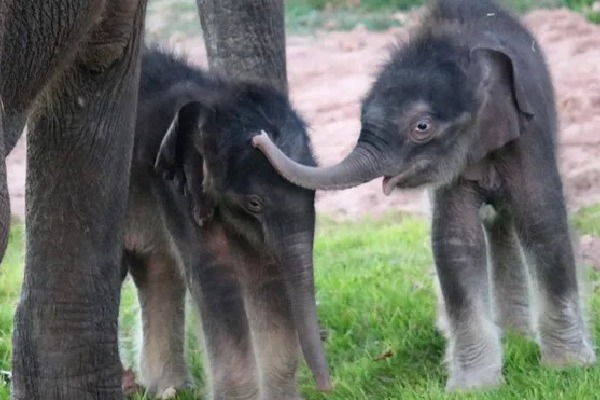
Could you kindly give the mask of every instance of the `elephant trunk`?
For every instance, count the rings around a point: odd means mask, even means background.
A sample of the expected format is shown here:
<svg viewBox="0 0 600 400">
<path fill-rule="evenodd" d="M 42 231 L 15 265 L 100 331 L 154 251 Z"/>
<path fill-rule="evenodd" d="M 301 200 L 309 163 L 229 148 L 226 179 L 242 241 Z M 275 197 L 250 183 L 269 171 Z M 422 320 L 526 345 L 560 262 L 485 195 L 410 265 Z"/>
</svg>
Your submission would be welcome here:
<svg viewBox="0 0 600 400">
<path fill-rule="evenodd" d="M 382 160 L 372 151 L 359 141 L 353 151 L 349 154 L 337 165 L 326 167 L 313 167 L 300 164 L 290 159 L 274 144 L 266 133 L 263 132 L 253 138 L 253 146 L 259 149 L 266 156 L 273 167 L 277 170 L 280 175 L 292 183 L 310 190 L 340 190 L 352 188 L 380 176 L 383 165 Z"/>
<path fill-rule="evenodd" d="M 279 245 L 282 250 L 280 260 L 282 267 L 284 279 L 290 302 L 290 309 L 304 358 L 314 377 L 317 390 L 324 391 L 331 391 L 329 371 L 320 336 L 316 308 L 313 263 L 313 235 L 305 231 L 297 234 L 287 235 Z"/>
</svg>

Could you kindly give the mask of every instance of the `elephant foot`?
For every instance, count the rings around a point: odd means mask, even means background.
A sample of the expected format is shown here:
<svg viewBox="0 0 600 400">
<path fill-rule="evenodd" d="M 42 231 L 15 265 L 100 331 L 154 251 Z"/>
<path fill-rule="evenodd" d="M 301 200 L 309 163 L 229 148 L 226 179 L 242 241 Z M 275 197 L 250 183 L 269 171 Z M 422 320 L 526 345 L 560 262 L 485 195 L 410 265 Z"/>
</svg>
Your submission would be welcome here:
<svg viewBox="0 0 600 400">
<path fill-rule="evenodd" d="M 229 393 L 225 394 L 213 394 L 211 400 L 258 400 L 260 399 L 257 392 L 253 392 L 255 393 L 237 394 L 233 394 Z"/>
<path fill-rule="evenodd" d="M 163 390 L 157 397 L 157 399 L 162 400 L 174 399 L 177 395 L 177 389 L 171 386 Z"/>
<path fill-rule="evenodd" d="M 562 369 L 574 366 L 582 366 L 595 364 L 596 360 L 596 355 L 594 350 L 590 344 L 582 338 L 576 345 L 568 344 L 562 344 L 546 345 L 542 344 L 542 355 L 540 363 L 544 366 L 549 367 Z"/>
<path fill-rule="evenodd" d="M 163 400 L 174 399 L 180 393 L 191 389 L 192 385 L 186 382 L 177 385 L 167 384 L 158 384 L 150 386 L 146 389 L 146 396 L 150 399 Z"/>
<path fill-rule="evenodd" d="M 548 311 L 540 323 L 540 329 L 541 365 L 560 369 L 569 367 L 594 364 L 596 361 L 595 349 L 589 343 L 582 327 L 581 320 L 577 312 L 577 308 L 568 302 L 567 305 L 561 308 L 557 307 Z"/>
<path fill-rule="evenodd" d="M 481 389 L 489 389 L 498 387 L 504 384 L 505 381 L 502 375 L 500 365 L 491 365 L 493 366 L 481 367 L 477 367 L 475 366 L 466 370 L 459 370 L 453 371 L 446 385 L 446 391 L 448 392 L 469 391 Z"/>
<path fill-rule="evenodd" d="M 502 358 L 500 342 L 497 335 L 493 330 L 493 326 L 490 322 L 487 326 L 483 324 L 481 329 L 459 335 L 452 333 L 446 348 L 445 359 L 449 372 L 449 376 L 446 386 L 446 392 L 467 391 L 495 388 L 504 384 L 504 379 L 502 375 Z"/>
<path fill-rule="evenodd" d="M 286 393 L 287 392 L 282 392 L 274 390 L 266 390 L 261 393 L 260 398 L 262 400 L 269 400 L 273 399 L 282 400 L 305 400 L 302 396 L 295 391 Z"/>
<path fill-rule="evenodd" d="M 142 363 L 142 369 L 140 379 L 141 386 L 145 388 L 145 396 L 149 399 L 157 399 L 159 400 L 175 398 L 178 393 L 192 389 L 193 385 L 192 377 L 188 372 L 184 363 L 174 363 L 158 362 L 152 363 L 147 361 Z"/>
</svg>

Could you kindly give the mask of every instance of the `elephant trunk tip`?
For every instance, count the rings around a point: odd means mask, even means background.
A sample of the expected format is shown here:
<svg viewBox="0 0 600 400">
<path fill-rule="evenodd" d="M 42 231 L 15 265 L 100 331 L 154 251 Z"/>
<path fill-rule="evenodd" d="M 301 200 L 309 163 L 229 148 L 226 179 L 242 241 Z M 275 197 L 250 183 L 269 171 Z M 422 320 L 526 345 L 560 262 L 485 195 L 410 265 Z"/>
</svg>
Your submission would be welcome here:
<svg viewBox="0 0 600 400">
<path fill-rule="evenodd" d="M 306 183 L 304 179 L 299 179 L 295 177 L 293 171 L 303 167 L 292 161 L 278 148 L 266 132 L 261 129 L 258 135 L 254 136 L 252 139 L 252 146 L 262 152 L 266 157 L 270 163 L 282 177 L 295 184 L 305 189 L 312 190 L 316 190 L 317 186 Z"/>
<path fill-rule="evenodd" d="M 254 136 L 252 139 L 252 144 L 254 148 L 258 148 L 262 151 L 267 147 L 270 141 L 270 139 L 267 134 L 264 130 L 261 130 L 258 135 Z"/>
<path fill-rule="evenodd" d="M 324 392 L 332 392 L 332 385 L 330 379 L 330 375 L 329 370 L 326 359 L 322 352 L 316 356 L 313 354 L 307 354 L 305 358 L 315 380 L 315 386 L 317 391 Z"/>
<path fill-rule="evenodd" d="M 252 146 L 257 149 L 261 151 L 262 153 L 266 155 L 270 162 L 272 159 L 272 155 L 274 151 L 278 150 L 268 135 L 264 130 L 260 130 L 259 134 L 252 138 Z"/>
</svg>

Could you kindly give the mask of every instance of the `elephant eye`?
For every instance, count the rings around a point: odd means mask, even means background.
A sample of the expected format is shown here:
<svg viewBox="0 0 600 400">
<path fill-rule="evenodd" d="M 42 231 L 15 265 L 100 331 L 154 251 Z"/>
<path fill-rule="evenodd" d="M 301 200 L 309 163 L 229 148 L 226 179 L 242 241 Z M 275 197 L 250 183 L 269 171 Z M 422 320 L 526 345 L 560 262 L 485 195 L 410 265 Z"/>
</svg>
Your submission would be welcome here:
<svg viewBox="0 0 600 400">
<path fill-rule="evenodd" d="M 257 213 L 262 212 L 263 207 L 262 206 L 262 202 L 259 196 L 253 195 L 247 195 L 245 201 L 245 207 L 249 212 L 253 213 Z"/>
<path fill-rule="evenodd" d="M 427 141 L 433 135 L 432 124 L 431 119 L 427 118 L 421 118 L 412 125 L 410 132 L 410 137 L 413 141 L 417 143 Z"/>
<path fill-rule="evenodd" d="M 429 126 L 428 122 L 426 121 L 419 121 L 416 126 L 416 129 L 419 131 L 424 131 L 428 130 Z"/>
</svg>

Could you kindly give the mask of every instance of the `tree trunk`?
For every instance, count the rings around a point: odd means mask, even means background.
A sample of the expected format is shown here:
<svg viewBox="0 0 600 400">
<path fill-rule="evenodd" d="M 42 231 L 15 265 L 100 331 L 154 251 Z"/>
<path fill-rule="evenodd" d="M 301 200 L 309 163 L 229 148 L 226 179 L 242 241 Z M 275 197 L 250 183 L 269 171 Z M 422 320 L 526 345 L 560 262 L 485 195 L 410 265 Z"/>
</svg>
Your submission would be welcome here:
<svg viewBox="0 0 600 400">
<path fill-rule="evenodd" d="M 262 81 L 270 83 L 283 92 L 287 93 L 287 79 L 285 37 L 284 0 L 197 0 L 210 68 L 230 76 Z"/>
</svg>

